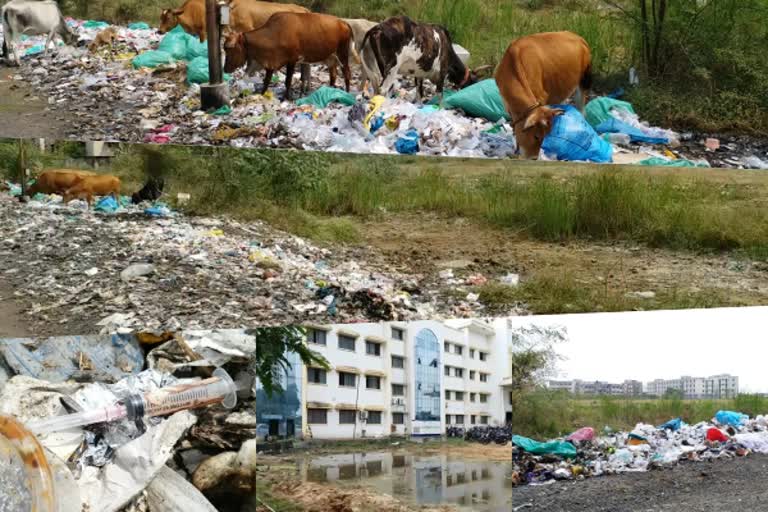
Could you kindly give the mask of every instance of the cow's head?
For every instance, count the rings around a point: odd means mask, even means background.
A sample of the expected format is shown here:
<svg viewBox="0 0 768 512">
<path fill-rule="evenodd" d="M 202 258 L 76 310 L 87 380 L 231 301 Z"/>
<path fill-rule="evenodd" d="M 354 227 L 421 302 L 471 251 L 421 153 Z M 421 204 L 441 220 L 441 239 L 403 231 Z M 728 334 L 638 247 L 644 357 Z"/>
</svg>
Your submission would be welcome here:
<svg viewBox="0 0 768 512">
<path fill-rule="evenodd" d="M 226 31 L 224 35 L 225 65 L 223 70 L 227 73 L 231 73 L 242 67 L 246 64 L 246 46 L 245 37 L 243 33 L 232 31 Z"/>
<path fill-rule="evenodd" d="M 551 132 L 555 117 L 564 114 L 564 110 L 551 108 L 537 105 L 531 109 L 527 116 L 517 120 L 514 123 L 514 130 L 517 144 L 525 158 L 537 160 L 544 138 Z"/>
<path fill-rule="evenodd" d="M 493 67 L 484 65 L 474 69 L 464 66 L 462 66 L 460 73 L 456 74 L 453 80 L 459 89 L 463 89 L 476 83 L 483 79 L 486 71 Z"/>
<path fill-rule="evenodd" d="M 160 34 L 164 34 L 174 29 L 179 23 L 179 16 L 184 13 L 183 9 L 164 9 L 161 14 L 160 26 L 158 30 Z"/>
</svg>

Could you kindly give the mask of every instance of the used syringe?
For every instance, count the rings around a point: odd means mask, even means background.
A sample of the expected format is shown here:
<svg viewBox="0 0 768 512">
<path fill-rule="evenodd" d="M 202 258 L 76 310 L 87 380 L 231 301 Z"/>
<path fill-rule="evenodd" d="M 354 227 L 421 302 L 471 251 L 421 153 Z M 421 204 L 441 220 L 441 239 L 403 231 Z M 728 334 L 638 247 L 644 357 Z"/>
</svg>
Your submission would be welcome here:
<svg viewBox="0 0 768 512">
<path fill-rule="evenodd" d="M 193 383 L 175 385 L 145 394 L 132 394 L 112 406 L 55 417 L 45 420 L 28 423 L 27 428 L 35 434 L 44 434 L 97 423 L 110 422 L 125 419 L 135 421 L 147 416 L 160 416 L 183 410 L 197 408 L 220 403 L 227 408 L 232 409 L 237 403 L 237 387 L 227 372 L 220 367 L 213 371 L 212 378 Z"/>
</svg>

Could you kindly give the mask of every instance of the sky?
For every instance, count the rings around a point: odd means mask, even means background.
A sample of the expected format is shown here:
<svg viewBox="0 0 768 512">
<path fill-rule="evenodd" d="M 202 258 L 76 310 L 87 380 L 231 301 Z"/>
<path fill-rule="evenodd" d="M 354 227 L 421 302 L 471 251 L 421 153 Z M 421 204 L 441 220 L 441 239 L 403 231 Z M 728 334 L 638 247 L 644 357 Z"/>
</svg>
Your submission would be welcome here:
<svg viewBox="0 0 768 512">
<path fill-rule="evenodd" d="M 512 320 L 513 326 L 532 322 L 542 325 L 563 325 L 567 330 L 569 341 L 556 345 L 556 351 L 565 358 L 557 364 L 558 374 L 555 378 L 565 380 L 575 379 L 620 382 L 626 379 L 641 380 L 644 384 L 657 378 L 672 379 L 685 375 L 700 377 L 726 373 L 738 376 L 740 392 L 755 392 L 768 393 L 768 307 L 697 310 L 589 314 L 530 317 Z"/>
</svg>

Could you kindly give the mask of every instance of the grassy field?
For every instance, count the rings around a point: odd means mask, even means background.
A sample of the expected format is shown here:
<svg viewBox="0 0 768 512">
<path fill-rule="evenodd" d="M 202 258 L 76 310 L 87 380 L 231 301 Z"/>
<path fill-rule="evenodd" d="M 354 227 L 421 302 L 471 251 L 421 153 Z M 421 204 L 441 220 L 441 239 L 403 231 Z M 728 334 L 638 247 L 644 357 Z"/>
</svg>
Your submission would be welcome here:
<svg viewBox="0 0 768 512">
<path fill-rule="evenodd" d="M 515 433 L 541 439 L 546 439 L 565 435 L 581 427 L 590 426 L 599 431 L 607 425 L 613 429 L 630 430 L 639 422 L 659 425 L 672 418 L 681 417 L 686 422 L 690 424 L 711 419 L 718 410 L 730 410 L 742 412 L 751 416 L 768 413 L 768 398 L 752 395 L 741 395 L 734 399 L 712 400 L 649 399 L 626 399 L 607 397 L 587 399 L 577 399 L 568 393 L 542 390 L 528 394 L 523 397 L 514 413 L 513 422 Z"/>
</svg>

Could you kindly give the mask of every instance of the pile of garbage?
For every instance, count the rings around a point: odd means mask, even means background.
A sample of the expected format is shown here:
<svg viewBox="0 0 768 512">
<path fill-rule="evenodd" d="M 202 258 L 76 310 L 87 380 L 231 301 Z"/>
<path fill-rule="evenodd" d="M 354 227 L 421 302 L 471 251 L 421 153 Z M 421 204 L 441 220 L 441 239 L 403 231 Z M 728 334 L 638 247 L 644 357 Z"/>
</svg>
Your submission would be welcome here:
<svg viewBox="0 0 768 512">
<path fill-rule="evenodd" d="M 192 331 L 160 335 L 141 333 L 126 335 L 79 336 L 39 339 L 9 339 L 0 341 L 0 444 L 6 450 L 15 433 L 23 428 L 29 446 L 39 441 L 38 462 L 52 469 L 45 486 L 55 498 L 55 509 L 61 512 L 99 511 L 108 512 L 134 512 L 150 510 L 191 510 L 229 512 L 254 509 L 255 449 L 255 375 L 252 370 L 257 340 L 245 331 L 216 331 Z M 28 480 L 17 486 L 0 488 L 0 503 L 6 503 L 6 493 L 28 491 L 27 499 L 35 499 L 35 486 Z M 8 476 L 9 464 L 19 476 L 36 472 L 11 456 L 0 472 Z"/>
<path fill-rule="evenodd" d="M 260 324 L 291 324 L 312 321 L 351 322 L 475 315 L 483 310 L 476 293 L 461 299 L 446 289 L 460 287 L 433 275 L 405 274 L 386 265 L 367 261 L 375 257 L 363 247 L 322 248 L 259 222 L 244 223 L 226 218 L 187 217 L 161 204 L 149 206 L 132 205 L 127 197 L 118 203 L 110 197 L 100 200 L 91 211 L 82 200 L 63 205 L 60 196 L 38 196 L 24 205 L 11 195 L 20 191 L 11 183 L 11 194 L 0 193 L 0 272 L 5 283 L 14 287 L 19 301 L 24 303 L 25 322 L 35 334 L 130 331 L 135 328 L 174 330 L 181 328 L 244 327 Z"/>
<path fill-rule="evenodd" d="M 583 427 L 565 438 L 541 442 L 518 435 L 512 436 L 513 450 L 513 485 L 546 485 L 558 481 L 579 479 L 628 472 L 642 472 L 690 461 L 701 461 L 745 456 L 751 453 L 768 454 L 768 415 L 760 415 L 750 419 L 746 414 L 730 411 L 719 411 L 712 420 L 689 425 L 680 418 L 673 419 L 658 427 L 640 423 L 630 432 L 613 432 L 608 426 L 599 437 L 592 427 Z"/>
<path fill-rule="evenodd" d="M 421 102 L 415 87 L 397 87 L 394 97 L 365 99 L 361 93 L 352 94 L 327 86 L 330 77 L 324 67 L 314 66 L 311 83 L 312 94 L 295 102 L 278 100 L 284 95 L 284 74 L 275 72 L 271 89 L 262 95 L 262 73 L 246 78 L 243 69 L 225 77 L 230 86 L 231 103 L 214 112 L 201 112 L 199 84 L 208 81 L 207 46 L 178 27 L 164 36 L 141 22 L 127 27 L 109 26 L 102 22 L 68 19 L 68 23 L 80 35 L 81 47 L 62 47 L 44 59 L 41 54 L 43 38 L 25 38 L 21 46 L 28 59 L 14 78 L 47 95 L 52 108 L 62 113 L 71 139 L 158 143 L 231 145 L 237 147 L 291 148 L 322 151 L 382 154 L 411 154 L 462 157 L 503 158 L 516 154 L 516 142 L 495 81 L 489 78 L 458 92 L 446 91 L 440 102 L 433 85 L 427 84 L 427 103 Z M 546 138 L 540 157 L 547 160 L 635 163 L 650 165 L 768 168 L 768 144 L 754 146 L 724 141 L 715 147 L 707 140 L 652 127 L 640 120 L 630 104 L 611 97 L 600 97 L 589 102 L 586 119 L 574 108 L 556 120 L 553 134 Z M 89 51 L 86 47 L 106 28 L 116 31 L 114 43 Z M 360 85 L 359 70 L 353 69 L 353 88 Z"/>
</svg>

